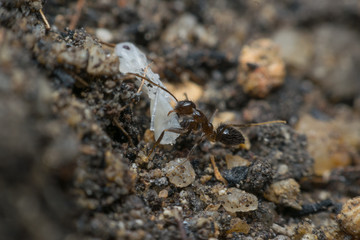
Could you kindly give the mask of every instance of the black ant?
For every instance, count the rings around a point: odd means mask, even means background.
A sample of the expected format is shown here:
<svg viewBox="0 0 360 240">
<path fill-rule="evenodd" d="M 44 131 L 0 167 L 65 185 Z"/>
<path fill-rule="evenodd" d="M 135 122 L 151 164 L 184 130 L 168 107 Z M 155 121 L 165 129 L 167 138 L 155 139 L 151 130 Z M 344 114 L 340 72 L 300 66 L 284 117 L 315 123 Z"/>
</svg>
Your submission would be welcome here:
<svg viewBox="0 0 360 240">
<path fill-rule="evenodd" d="M 243 134 L 235 128 L 244 128 L 253 126 L 257 126 L 266 124 L 281 123 L 286 123 L 286 121 L 280 120 L 269 121 L 260 123 L 238 124 L 220 124 L 215 130 L 213 125 L 205 115 L 204 113 L 197 108 L 194 102 L 187 100 L 178 101 L 176 97 L 168 90 L 153 82 L 149 79 L 138 74 L 130 74 L 140 78 L 160 88 L 169 94 L 175 99 L 177 103 L 174 110 L 169 111 L 168 116 L 173 112 L 177 114 L 178 117 L 189 117 L 184 119 L 181 125 L 184 127 L 180 128 L 171 128 L 163 130 L 159 137 L 150 151 L 147 158 L 150 158 L 150 156 L 153 152 L 155 148 L 159 145 L 166 131 L 181 134 L 188 134 L 193 131 L 200 131 L 203 133 L 203 137 L 207 139 L 212 142 L 220 142 L 226 145 L 237 145 L 245 143 L 245 138 Z M 191 153 L 192 151 L 199 143 L 197 143 L 190 152 Z"/>
</svg>

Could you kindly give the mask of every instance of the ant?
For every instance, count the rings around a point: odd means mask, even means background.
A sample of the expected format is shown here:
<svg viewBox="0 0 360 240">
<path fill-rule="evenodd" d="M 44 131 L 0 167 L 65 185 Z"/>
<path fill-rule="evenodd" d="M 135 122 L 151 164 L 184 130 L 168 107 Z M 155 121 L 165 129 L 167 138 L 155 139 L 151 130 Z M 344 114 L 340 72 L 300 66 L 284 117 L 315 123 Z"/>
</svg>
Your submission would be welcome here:
<svg viewBox="0 0 360 240">
<path fill-rule="evenodd" d="M 154 150 L 160 143 L 166 131 L 181 134 L 188 134 L 194 131 L 201 131 L 203 134 L 202 139 L 196 144 L 194 146 L 189 153 L 188 157 L 193 149 L 200 143 L 203 138 L 205 138 L 212 142 L 219 142 L 225 145 L 237 145 L 245 143 L 245 138 L 243 134 L 235 128 L 243 128 L 262 125 L 269 124 L 278 123 L 282 123 L 286 124 L 286 121 L 281 120 L 277 120 L 258 123 L 238 124 L 221 124 L 215 129 L 213 125 L 203 112 L 196 108 L 195 103 L 187 99 L 186 100 L 178 101 L 176 97 L 169 91 L 163 87 L 153 82 L 149 79 L 138 74 L 130 73 L 130 74 L 138 77 L 158 87 L 169 94 L 174 98 L 177 103 L 173 110 L 168 112 L 168 116 L 172 113 L 176 113 L 178 117 L 186 117 L 182 122 L 182 128 L 171 128 L 163 130 L 159 137 L 150 151 L 147 157 L 149 159 Z"/>
</svg>

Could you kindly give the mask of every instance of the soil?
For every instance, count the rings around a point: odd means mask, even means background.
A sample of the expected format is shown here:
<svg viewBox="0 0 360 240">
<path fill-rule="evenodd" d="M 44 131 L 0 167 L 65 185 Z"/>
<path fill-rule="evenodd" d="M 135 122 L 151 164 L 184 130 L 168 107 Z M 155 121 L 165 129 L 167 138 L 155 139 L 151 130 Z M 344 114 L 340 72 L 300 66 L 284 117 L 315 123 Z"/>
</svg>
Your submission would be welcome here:
<svg viewBox="0 0 360 240">
<path fill-rule="evenodd" d="M 2 239 L 279 239 L 358 239 L 360 226 L 358 219 L 359 200 L 352 200 L 360 194 L 360 54 L 359 39 L 360 6 L 357 0 L 332 2 L 325 1 L 126 1 L 5 0 L 0 3 L 0 184 L 0 235 Z M 272 124 L 241 129 L 247 142 L 239 147 L 202 141 L 189 156 L 189 161 L 170 174 L 166 169 L 179 158 L 185 158 L 201 136 L 201 131 L 180 136 L 172 147 L 167 145 L 157 147 L 153 156 L 146 158 L 155 141 L 150 129 L 150 102 L 146 95 L 137 93 L 138 87 L 133 78 L 119 73 L 119 60 L 108 43 L 116 44 L 122 42 L 133 42 L 153 61 L 150 67 L 174 93 L 184 88 L 190 99 L 196 95 L 196 107 L 209 117 L 218 110 L 216 122 L 248 123 L 282 119 L 288 124 Z M 272 85 L 271 64 L 259 65 L 241 58 L 242 49 L 258 39 L 271 40 L 271 54 L 280 54 L 275 58 L 278 65 L 284 64 L 286 72 Z M 248 76 L 241 71 L 247 71 L 260 85 L 252 86 L 250 95 L 243 85 L 241 77 Z M 341 206 L 351 200 L 351 208 L 346 211 Z M 209 160 L 215 156 L 215 167 Z M 177 92 L 181 100 L 185 92 Z M 47 27 L 41 11 L 49 22 Z M 274 63 L 270 57 L 265 62 Z M 224 178 L 219 178 L 217 169 Z"/>
</svg>

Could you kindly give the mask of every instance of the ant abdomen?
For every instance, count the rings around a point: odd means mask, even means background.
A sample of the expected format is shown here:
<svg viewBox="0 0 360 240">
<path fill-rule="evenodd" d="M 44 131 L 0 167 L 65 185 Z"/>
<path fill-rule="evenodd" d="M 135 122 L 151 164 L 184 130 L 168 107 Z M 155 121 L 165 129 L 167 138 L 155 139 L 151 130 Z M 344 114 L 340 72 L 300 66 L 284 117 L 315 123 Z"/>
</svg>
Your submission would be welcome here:
<svg viewBox="0 0 360 240">
<path fill-rule="evenodd" d="M 216 130 L 216 137 L 215 141 L 218 141 L 226 145 L 237 145 L 245 143 L 245 139 L 242 133 L 234 128 L 229 126 L 225 124 L 221 124 Z"/>
</svg>

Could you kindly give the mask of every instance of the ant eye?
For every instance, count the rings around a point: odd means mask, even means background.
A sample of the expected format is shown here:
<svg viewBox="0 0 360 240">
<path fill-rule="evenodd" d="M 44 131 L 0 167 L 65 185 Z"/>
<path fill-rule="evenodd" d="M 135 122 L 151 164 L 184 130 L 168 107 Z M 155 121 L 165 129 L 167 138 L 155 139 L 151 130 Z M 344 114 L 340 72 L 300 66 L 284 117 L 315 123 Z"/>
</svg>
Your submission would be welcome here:
<svg viewBox="0 0 360 240">
<path fill-rule="evenodd" d="M 128 45 L 124 45 L 123 48 L 127 50 L 130 50 L 130 47 Z"/>
</svg>

